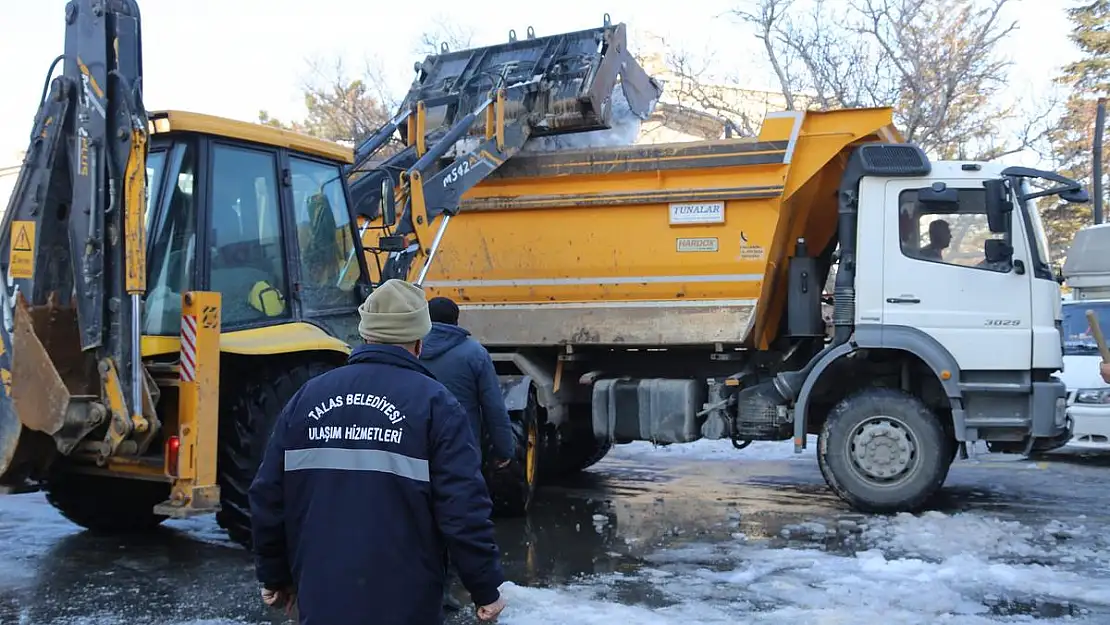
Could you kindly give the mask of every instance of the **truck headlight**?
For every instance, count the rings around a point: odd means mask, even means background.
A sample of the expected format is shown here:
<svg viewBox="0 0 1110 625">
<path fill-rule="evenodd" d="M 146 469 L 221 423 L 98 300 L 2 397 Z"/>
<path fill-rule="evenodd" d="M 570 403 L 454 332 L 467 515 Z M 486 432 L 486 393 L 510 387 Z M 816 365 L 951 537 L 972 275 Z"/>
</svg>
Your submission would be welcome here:
<svg viewBox="0 0 1110 625">
<path fill-rule="evenodd" d="M 1079 404 L 1110 404 L 1110 388 L 1102 388 L 1100 389 L 1080 389 L 1076 391 L 1074 403 Z"/>
</svg>

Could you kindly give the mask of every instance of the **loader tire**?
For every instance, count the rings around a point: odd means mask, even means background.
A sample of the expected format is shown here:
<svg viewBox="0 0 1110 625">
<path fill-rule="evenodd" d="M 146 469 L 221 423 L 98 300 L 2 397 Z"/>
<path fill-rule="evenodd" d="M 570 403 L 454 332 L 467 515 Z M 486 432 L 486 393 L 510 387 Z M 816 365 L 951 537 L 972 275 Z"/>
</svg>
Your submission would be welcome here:
<svg viewBox="0 0 1110 625">
<path fill-rule="evenodd" d="M 840 401 L 830 412 L 819 435 L 817 456 L 821 472 L 830 488 L 857 511 L 869 513 L 914 512 L 922 508 L 944 483 L 951 464 L 953 442 L 938 418 L 920 399 L 900 390 L 888 388 L 868 388 L 855 393 Z"/>
<path fill-rule="evenodd" d="M 527 403 L 523 410 L 510 413 L 512 430 L 517 443 L 516 455 L 506 468 L 498 469 L 490 464 L 486 465 L 486 479 L 493 506 L 493 515 L 500 517 L 517 517 L 527 515 L 535 496 L 539 475 L 541 447 L 541 426 L 537 399 L 534 387 L 530 387 Z"/>
<path fill-rule="evenodd" d="M 262 459 L 278 416 L 288 401 L 308 380 L 333 368 L 332 364 L 320 361 L 291 364 L 285 363 L 264 368 L 259 372 L 250 374 L 235 388 L 221 388 L 221 398 L 218 467 L 218 480 L 220 487 L 221 510 L 216 514 L 217 523 L 227 532 L 231 540 L 249 549 L 252 543 L 248 492 Z"/>
<path fill-rule="evenodd" d="M 123 534 L 148 532 L 158 527 L 167 517 L 153 513 L 154 506 L 168 500 L 171 486 L 167 483 L 135 479 L 98 476 L 75 473 L 62 473 L 50 478 L 45 489 L 47 501 L 66 519 L 94 533 L 101 534 Z"/>
</svg>

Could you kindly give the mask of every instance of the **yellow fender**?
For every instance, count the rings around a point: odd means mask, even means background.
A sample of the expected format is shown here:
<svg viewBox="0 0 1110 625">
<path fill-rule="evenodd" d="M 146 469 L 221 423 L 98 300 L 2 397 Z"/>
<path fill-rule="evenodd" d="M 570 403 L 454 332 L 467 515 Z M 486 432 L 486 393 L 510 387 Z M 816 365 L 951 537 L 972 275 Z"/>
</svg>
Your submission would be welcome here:
<svg viewBox="0 0 1110 625">
<path fill-rule="evenodd" d="M 235 331 L 222 334 L 220 340 L 220 351 L 224 353 L 259 356 L 274 355 L 308 351 L 329 351 L 349 355 L 352 347 L 341 340 L 330 335 L 314 325 L 303 322 L 291 322 L 272 326 Z M 174 353 L 180 351 L 180 339 L 176 336 L 143 336 L 142 341 L 142 354 L 144 358 Z"/>
</svg>

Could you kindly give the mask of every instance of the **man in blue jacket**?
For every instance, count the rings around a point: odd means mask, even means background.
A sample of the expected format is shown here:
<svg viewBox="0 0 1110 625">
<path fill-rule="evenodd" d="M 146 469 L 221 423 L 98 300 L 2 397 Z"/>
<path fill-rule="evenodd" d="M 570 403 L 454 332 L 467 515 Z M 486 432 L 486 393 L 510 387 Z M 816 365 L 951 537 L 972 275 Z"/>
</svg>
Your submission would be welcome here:
<svg viewBox="0 0 1110 625">
<path fill-rule="evenodd" d="M 462 405 L 480 449 L 483 445 L 483 432 L 487 433 L 491 441 L 493 466 L 498 469 L 507 466 L 515 454 L 516 445 L 509 417 L 491 357 L 482 345 L 470 337 L 469 331 L 458 326 L 459 308 L 450 298 L 434 297 L 428 303 L 432 329 L 425 338 L 419 356 L 422 362 Z M 450 593 L 450 583 L 453 576 L 449 573 L 444 589 L 443 606 L 450 610 L 457 610 L 462 607 Z"/>
<path fill-rule="evenodd" d="M 409 283 L 391 279 L 377 288 L 359 308 L 359 332 L 367 344 L 356 347 L 345 365 L 310 380 L 294 395 L 279 416 L 250 493 L 254 556 L 264 601 L 271 605 L 297 608 L 300 625 L 441 625 L 441 601 L 448 553 L 475 604 L 480 621 L 493 621 L 504 607 L 498 587 L 504 582 L 490 518 L 491 502 L 482 474 L 479 450 L 459 402 L 417 359 L 422 340 L 431 327 L 424 291 Z"/>
<path fill-rule="evenodd" d="M 436 297 L 428 301 L 432 328 L 424 341 L 420 355 L 421 361 L 456 398 L 465 410 L 476 439 L 481 446 L 483 431 L 490 436 L 494 466 L 503 467 L 515 456 L 516 443 L 492 359 L 484 347 L 472 338 L 467 330 L 458 326 L 459 308 L 450 298 Z"/>
</svg>

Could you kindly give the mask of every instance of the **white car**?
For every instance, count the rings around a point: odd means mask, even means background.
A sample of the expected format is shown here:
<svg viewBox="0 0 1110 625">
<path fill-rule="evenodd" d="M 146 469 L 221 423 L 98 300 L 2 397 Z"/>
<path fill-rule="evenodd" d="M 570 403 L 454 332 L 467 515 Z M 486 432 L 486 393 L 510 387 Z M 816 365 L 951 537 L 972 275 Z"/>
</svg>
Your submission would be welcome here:
<svg viewBox="0 0 1110 625">
<path fill-rule="evenodd" d="M 1072 447 L 1081 447 L 1110 450 L 1110 386 L 1103 382 L 1099 370 L 1101 359 L 1086 317 L 1086 310 L 1095 310 L 1104 334 L 1110 334 L 1110 300 L 1081 300 L 1062 302 L 1064 342 L 1064 370 L 1059 376 L 1067 385 L 1067 414 L 1073 425 L 1073 436 L 1068 445 Z"/>
</svg>

